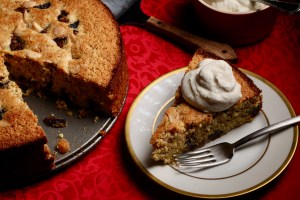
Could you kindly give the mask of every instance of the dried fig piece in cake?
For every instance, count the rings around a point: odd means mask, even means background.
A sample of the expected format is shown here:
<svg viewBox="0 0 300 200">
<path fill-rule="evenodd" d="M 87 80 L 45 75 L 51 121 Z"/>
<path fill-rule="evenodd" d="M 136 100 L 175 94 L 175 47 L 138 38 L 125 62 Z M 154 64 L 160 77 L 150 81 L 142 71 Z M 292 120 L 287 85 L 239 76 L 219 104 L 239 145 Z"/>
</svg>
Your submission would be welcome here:
<svg viewBox="0 0 300 200">
<path fill-rule="evenodd" d="M 11 40 L 10 48 L 12 51 L 23 50 L 25 46 L 25 42 L 21 37 L 16 34 L 13 34 Z"/>
<path fill-rule="evenodd" d="M 77 30 L 73 30 L 73 34 L 76 35 L 77 35 L 79 31 Z"/>
<path fill-rule="evenodd" d="M 0 89 L 8 88 L 7 87 L 10 81 L 8 80 L 3 80 L 5 81 L 0 80 Z"/>
<path fill-rule="evenodd" d="M 58 17 L 57 16 L 58 21 L 68 23 L 69 21 L 68 17 L 69 13 L 64 10 L 63 9 Z"/>
<path fill-rule="evenodd" d="M 0 106 L 0 120 L 4 119 L 3 118 L 3 115 L 8 111 L 4 108 L 1 108 Z"/>
<path fill-rule="evenodd" d="M 47 33 L 50 28 L 51 24 L 50 24 L 46 26 L 40 33 Z"/>
<path fill-rule="evenodd" d="M 66 45 L 68 42 L 68 37 L 64 36 L 66 37 L 58 37 L 53 39 L 60 48 L 63 48 L 65 44 Z"/>
<path fill-rule="evenodd" d="M 75 29 L 77 29 L 80 22 L 78 19 L 77 21 L 76 21 L 71 24 L 69 24 L 69 27 Z"/>
<path fill-rule="evenodd" d="M 77 35 L 79 31 L 77 29 L 79 25 L 80 21 L 78 20 L 68 25 L 68 27 L 72 28 L 73 30 L 74 28 L 73 33 L 75 35 Z"/>
<path fill-rule="evenodd" d="M 23 6 L 21 6 L 16 9 L 14 10 L 23 14 L 24 14 L 26 10 L 28 13 L 28 9 Z"/>
<path fill-rule="evenodd" d="M 46 2 L 46 3 L 35 6 L 34 7 L 34 8 L 43 9 L 48 9 L 51 5 L 51 3 L 50 2 Z"/>
</svg>

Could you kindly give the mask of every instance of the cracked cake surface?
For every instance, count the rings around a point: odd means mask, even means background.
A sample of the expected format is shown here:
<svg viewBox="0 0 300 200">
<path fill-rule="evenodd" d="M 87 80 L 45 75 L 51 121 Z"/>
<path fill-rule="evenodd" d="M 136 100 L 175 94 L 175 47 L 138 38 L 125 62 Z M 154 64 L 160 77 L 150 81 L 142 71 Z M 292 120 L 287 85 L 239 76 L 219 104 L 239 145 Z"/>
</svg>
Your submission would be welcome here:
<svg viewBox="0 0 300 200">
<path fill-rule="evenodd" d="M 235 66 L 231 66 L 235 79 L 241 86 L 241 90 L 242 96 L 237 103 L 225 110 L 220 112 L 205 112 L 195 108 L 185 101 L 181 92 L 181 87 L 176 91 L 174 104 L 169 108 L 165 112 L 162 120 L 153 134 L 150 141 L 153 147 L 153 151 L 151 157 L 156 161 L 160 161 L 166 164 L 174 163 L 173 155 L 176 154 L 186 152 L 202 146 L 208 142 L 217 138 L 227 133 L 231 130 L 248 122 L 252 121 L 254 117 L 258 114 L 262 107 L 262 99 L 261 90 L 253 83 L 254 82 Z M 185 73 L 197 68 L 199 62 L 206 58 L 221 59 L 213 55 L 198 49 L 195 53 Z"/>
<path fill-rule="evenodd" d="M 45 159 L 50 155 L 46 144 L 47 140 L 43 131 L 37 124 L 37 118 L 23 101 L 20 87 L 24 89 L 30 88 L 37 92 L 41 91 L 50 96 L 60 96 L 67 97 L 67 100 L 82 108 L 92 109 L 98 113 L 103 113 L 113 116 L 117 116 L 121 109 L 127 92 L 128 74 L 125 54 L 118 25 L 109 9 L 101 1 L 95 0 L 0 0 L 0 7 L 0 79 L 0 93 L 17 93 L 11 96 L 12 104 L 19 102 L 25 112 L 32 117 L 24 126 L 35 127 L 39 134 L 26 137 L 29 132 L 16 131 L 9 134 L 5 125 L 8 120 L 4 120 L 12 110 L 18 108 L 15 106 L 9 107 L 1 94 L 0 101 L 2 106 L 0 122 L 0 145 L 4 148 L 0 148 L 0 157 L 9 155 L 4 151 L 5 143 L 8 149 L 33 147 L 44 155 Z M 12 121 L 8 127 L 15 126 Z M 7 143 L 9 140 L 4 138 L 11 138 L 11 143 Z"/>
</svg>

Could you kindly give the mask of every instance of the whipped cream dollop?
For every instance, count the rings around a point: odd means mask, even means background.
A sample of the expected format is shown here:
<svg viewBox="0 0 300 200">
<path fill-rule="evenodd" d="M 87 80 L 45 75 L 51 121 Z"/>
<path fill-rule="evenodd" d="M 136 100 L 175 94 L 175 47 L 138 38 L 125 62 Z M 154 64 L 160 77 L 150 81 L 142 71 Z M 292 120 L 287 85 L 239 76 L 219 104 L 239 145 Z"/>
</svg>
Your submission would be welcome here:
<svg viewBox="0 0 300 200">
<path fill-rule="evenodd" d="M 186 73 L 182 80 L 181 87 L 182 93 L 185 100 L 191 105 L 197 108 L 206 112 L 219 112 L 227 109 L 237 102 L 242 96 L 241 90 L 241 86 L 236 80 L 233 74 L 232 68 L 229 64 L 222 60 L 204 59 L 199 64 L 197 68 Z"/>
<path fill-rule="evenodd" d="M 213 7 L 217 9 L 222 11 L 239 13 L 240 12 L 245 12 L 261 10 L 267 6 L 261 3 L 249 0 L 203 0 L 207 3 Z"/>
</svg>

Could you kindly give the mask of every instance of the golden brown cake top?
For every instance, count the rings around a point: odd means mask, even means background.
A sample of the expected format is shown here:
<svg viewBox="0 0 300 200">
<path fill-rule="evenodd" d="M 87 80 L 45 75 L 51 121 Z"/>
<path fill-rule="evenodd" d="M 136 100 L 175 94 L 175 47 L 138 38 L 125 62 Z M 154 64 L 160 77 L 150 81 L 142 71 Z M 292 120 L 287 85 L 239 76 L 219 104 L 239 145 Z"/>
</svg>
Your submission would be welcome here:
<svg viewBox="0 0 300 200">
<path fill-rule="evenodd" d="M 0 50 L 4 53 L 31 59 L 43 63 L 53 63 L 66 72 L 88 81 L 94 82 L 101 86 L 105 87 L 110 83 L 112 74 L 119 63 L 121 58 L 121 39 L 118 26 L 108 8 L 98 0 L 0 0 Z"/>
</svg>

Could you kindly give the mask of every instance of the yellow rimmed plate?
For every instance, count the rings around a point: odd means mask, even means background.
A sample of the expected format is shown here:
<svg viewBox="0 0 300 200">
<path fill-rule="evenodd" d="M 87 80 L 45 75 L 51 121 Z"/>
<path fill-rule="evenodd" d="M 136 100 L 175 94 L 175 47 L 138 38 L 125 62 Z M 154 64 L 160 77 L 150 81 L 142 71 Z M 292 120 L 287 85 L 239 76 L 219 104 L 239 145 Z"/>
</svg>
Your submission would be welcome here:
<svg viewBox="0 0 300 200">
<path fill-rule="evenodd" d="M 286 167 L 292 158 L 297 146 L 299 127 L 292 127 L 283 131 L 278 134 L 271 135 L 259 138 L 247 144 L 238 150 L 232 160 L 228 163 L 216 167 L 205 169 L 184 169 L 178 168 L 168 165 L 162 165 L 152 161 L 151 157 L 152 147 L 149 142 L 152 134 L 160 122 L 165 110 L 172 104 L 174 98 L 174 94 L 180 83 L 186 68 L 181 68 L 164 75 L 154 81 L 143 90 L 134 101 L 128 113 L 125 130 L 126 141 L 129 152 L 132 158 L 139 168 L 150 178 L 162 186 L 175 192 L 189 196 L 205 198 L 223 198 L 237 196 L 248 193 L 264 186 L 278 176 Z M 254 131 L 263 127 L 286 119 L 295 116 L 294 110 L 289 102 L 282 92 L 272 84 L 263 78 L 247 70 L 243 70 L 254 82 L 262 91 L 263 97 L 263 109 L 253 121 L 231 131 L 224 136 L 214 141 L 207 144 L 207 146 L 224 141 L 233 142 L 242 137 Z"/>
</svg>

